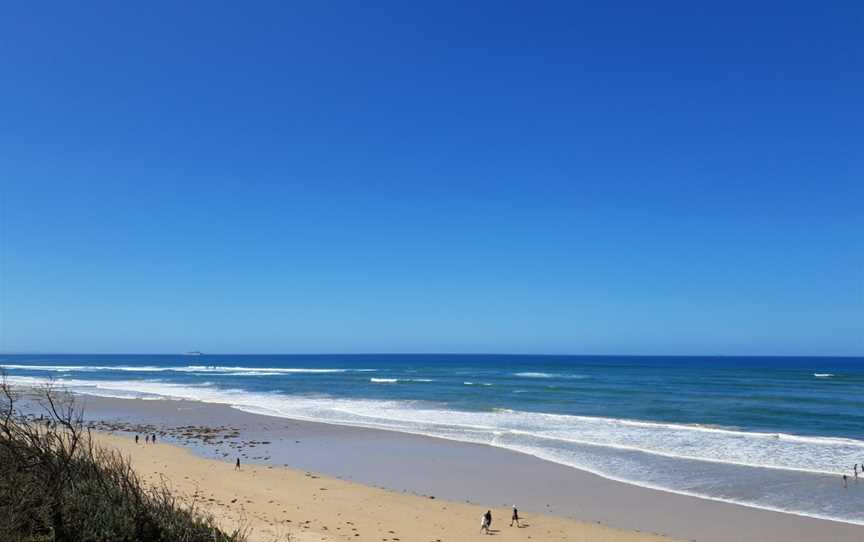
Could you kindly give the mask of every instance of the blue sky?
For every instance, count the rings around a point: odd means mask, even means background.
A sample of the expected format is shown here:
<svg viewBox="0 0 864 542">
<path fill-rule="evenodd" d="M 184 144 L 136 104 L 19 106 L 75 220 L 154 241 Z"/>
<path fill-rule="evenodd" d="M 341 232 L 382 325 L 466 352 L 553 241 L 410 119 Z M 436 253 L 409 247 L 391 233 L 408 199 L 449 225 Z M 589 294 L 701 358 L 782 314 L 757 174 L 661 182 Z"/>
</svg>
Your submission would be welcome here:
<svg viewBox="0 0 864 542">
<path fill-rule="evenodd" d="M 1 209 L 0 351 L 15 352 L 470 352 L 550 353 L 864 355 L 864 5 L 857 3 L 692 3 L 330 2 L 89 3 L 83 7 L 60 2 L 7 4 L 0 22 L 0 190 Z"/>
</svg>

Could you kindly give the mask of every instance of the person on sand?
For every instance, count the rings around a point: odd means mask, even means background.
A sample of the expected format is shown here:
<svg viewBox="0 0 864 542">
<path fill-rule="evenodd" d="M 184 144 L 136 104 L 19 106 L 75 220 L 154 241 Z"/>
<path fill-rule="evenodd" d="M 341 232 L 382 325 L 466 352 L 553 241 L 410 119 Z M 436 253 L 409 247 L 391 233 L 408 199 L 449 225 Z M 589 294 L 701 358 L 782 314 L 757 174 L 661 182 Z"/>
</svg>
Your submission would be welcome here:
<svg viewBox="0 0 864 542">
<path fill-rule="evenodd" d="M 138 444 L 139 442 L 139 435 L 136 434 L 134 438 L 135 443 Z"/>
<path fill-rule="evenodd" d="M 156 434 L 153 434 L 151 437 L 151 440 L 155 445 L 156 441 Z"/>
<path fill-rule="evenodd" d="M 481 515 L 481 528 L 480 532 L 482 533 L 489 534 L 489 525 L 488 520 L 486 514 Z"/>
<path fill-rule="evenodd" d="M 515 504 L 514 503 L 513 507 L 510 526 L 512 527 L 514 523 L 514 521 L 517 526 L 517 527 L 521 527 L 521 523 L 520 525 L 519 520 L 518 510 Z"/>
<path fill-rule="evenodd" d="M 148 444 L 149 444 L 149 435 L 145 435 L 145 443 Z"/>
<path fill-rule="evenodd" d="M 848 478 L 846 474 L 843 474 L 842 478 L 843 480 L 843 484 L 844 488 L 848 488 Z"/>
<path fill-rule="evenodd" d="M 240 461 L 239 456 L 236 460 L 235 466 L 235 470 L 240 470 Z"/>
</svg>

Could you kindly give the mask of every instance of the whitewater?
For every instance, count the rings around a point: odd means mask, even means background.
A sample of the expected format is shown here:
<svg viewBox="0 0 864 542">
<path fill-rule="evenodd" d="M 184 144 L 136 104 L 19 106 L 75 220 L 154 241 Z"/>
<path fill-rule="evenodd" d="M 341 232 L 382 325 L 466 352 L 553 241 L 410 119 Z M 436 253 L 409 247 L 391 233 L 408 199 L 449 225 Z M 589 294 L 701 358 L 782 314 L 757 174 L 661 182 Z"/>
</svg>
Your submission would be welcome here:
<svg viewBox="0 0 864 542">
<path fill-rule="evenodd" d="M 646 419 L 634 408 L 617 407 L 615 415 L 602 415 L 604 398 L 629 389 L 596 383 L 610 377 L 581 367 L 530 368 L 494 367 L 482 363 L 432 368 L 409 363 L 372 365 L 367 358 L 330 366 L 277 363 L 208 364 L 192 365 L 164 364 L 34 364 L 1 362 L 12 385 L 39 386 L 50 379 L 73 392 L 117 398 L 180 399 L 223 404 L 251 413 L 310 421 L 396 431 L 506 448 L 631 484 L 744 505 L 864 525 L 864 491 L 842 493 L 839 476 L 864 461 L 864 440 L 844 430 L 844 420 L 826 420 L 824 434 L 818 434 L 821 401 L 853 408 L 855 396 L 815 387 L 804 396 L 814 407 L 802 411 L 791 390 L 795 386 L 824 386 L 826 382 L 859 385 L 858 376 L 831 366 L 833 379 L 820 377 L 829 372 L 819 363 L 793 377 L 773 378 L 761 392 L 781 421 L 773 427 L 742 427 L 743 417 L 726 416 L 723 424 L 714 416 L 695 421 L 681 414 L 672 419 Z M 662 382 L 650 367 L 642 371 L 629 365 L 617 368 L 629 380 Z M 734 385 L 734 372 L 711 377 L 722 384 L 725 396 Z M 802 431 L 789 431 L 790 412 L 811 424 Z M 586 395 L 593 395 L 592 408 L 579 408 Z M 752 385 L 752 368 L 737 378 Z M 791 396 L 789 406 L 777 401 L 783 390 Z M 703 385 L 703 395 L 718 394 L 719 388 Z M 764 403 L 751 410 L 766 411 Z"/>
</svg>

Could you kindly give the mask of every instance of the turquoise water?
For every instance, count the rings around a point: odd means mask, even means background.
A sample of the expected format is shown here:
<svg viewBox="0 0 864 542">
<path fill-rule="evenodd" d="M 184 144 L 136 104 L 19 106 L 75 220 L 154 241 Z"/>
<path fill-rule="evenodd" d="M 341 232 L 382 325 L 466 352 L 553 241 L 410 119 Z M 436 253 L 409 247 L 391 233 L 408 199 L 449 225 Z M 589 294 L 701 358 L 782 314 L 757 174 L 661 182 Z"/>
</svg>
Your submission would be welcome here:
<svg viewBox="0 0 864 542">
<path fill-rule="evenodd" d="M 300 419 L 395 430 L 504 447 L 630 483 L 753 506 L 864 524 L 864 479 L 844 490 L 839 474 L 852 474 L 852 464 L 864 464 L 864 358 L 784 358 L 394 355 L 330 356 L 129 356 L 125 355 L 7 356 L 0 357 L 12 383 L 31 384 L 54 378 L 74 391 L 105 396 L 153 399 L 172 397 L 229 404 L 246 411 Z"/>
</svg>

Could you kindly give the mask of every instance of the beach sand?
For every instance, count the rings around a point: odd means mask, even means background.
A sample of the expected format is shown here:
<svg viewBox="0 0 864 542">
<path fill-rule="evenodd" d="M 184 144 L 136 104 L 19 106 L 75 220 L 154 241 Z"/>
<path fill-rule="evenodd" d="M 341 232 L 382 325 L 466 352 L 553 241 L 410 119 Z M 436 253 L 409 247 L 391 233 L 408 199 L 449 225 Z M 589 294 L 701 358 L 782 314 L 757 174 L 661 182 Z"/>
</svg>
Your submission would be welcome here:
<svg viewBox="0 0 864 542">
<path fill-rule="evenodd" d="M 235 521 L 241 509 L 256 523 L 256 540 L 288 527 L 297 533 L 323 533 L 314 540 L 344 537 L 381 542 L 400 542 L 404 540 L 448 541 L 460 536 L 479 536 L 480 514 L 492 506 L 498 536 L 531 540 L 643 540 L 638 533 L 666 535 L 672 539 L 706 542 L 864 542 L 863 526 L 754 508 L 666 492 L 610 480 L 591 473 L 502 448 L 389 431 L 318 423 L 244 412 L 228 405 L 178 400 L 144 400 L 79 396 L 88 424 L 104 444 L 119 448 L 131 456 L 141 472 L 151 477 L 163 474 L 176 489 L 188 493 L 198 487 L 209 508 L 227 521 Z M 515 502 L 530 526 L 515 532 L 508 529 L 510 507 Z M 158 433 L 160 442 L 177 446 L 135 446 L 130 436 Z M 232 463 L 240 456 L 244 471 L 235 474 Z M 852 485 L 848 491 L 864 491 L 864 486 Z M 385 527 L 401 520 L 403 528 Z M 355 527 L 362 536 L 371 538 L 353 537 Z M 435 532 L 453 532 L 443 538 Z M 846 492 L 838 480 L 838 492 Z"/>
<path fill-rule="evenodd" d="M 169 444 L 135 444 L 131 437 L 94 432 L 94 437 L 101 446 L 114 449 L 131 459 L 134 468 L 148 483 L 159 484 L 164 480 L 173 491 L 195 502 L 198 507 L 213 514 L 223 528 L 230 531 L 244 525 L 251 529 L 250 541 L 266 542 L 290 535 L 291 540 L 306 541 L 445 542 L 475 540 L 479 537 L 480 518 L 487 508 L 481 506 L 391 491 L 322 475 L 270 465 L 242 465 L 238 472 L 232 462 L 201 458 L 184 448 Z M 498 540 L 542 542 L 563 540 L 605 542 L 668 542 L 673 539 L 657 535 L 615 529 L 607 526 L 534 513 L 523 513 L 523 528 L 509 527 L 510 509 L 493 507 L 492 535 Z"/>
</svg>

